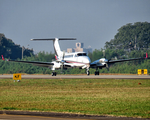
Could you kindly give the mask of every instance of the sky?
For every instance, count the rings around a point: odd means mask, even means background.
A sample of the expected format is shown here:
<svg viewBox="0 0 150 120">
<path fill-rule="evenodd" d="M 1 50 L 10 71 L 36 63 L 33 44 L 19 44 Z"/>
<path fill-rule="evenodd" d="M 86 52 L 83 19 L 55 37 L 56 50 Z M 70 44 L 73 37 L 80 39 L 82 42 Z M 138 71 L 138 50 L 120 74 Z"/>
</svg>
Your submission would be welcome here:
<svg viewBox="0 0 150 120">
<path fill-rule="evenodd" d="M 91 46 L 93 50 L 98 49 L 104 48 L 106 42 L 112 40 L 117 33 L 119 28 L 129 23 L 142 22 L 146 22 L 144 21 L 150 22 L 150 0 L 0 0 L 0 33 L 4 34 L 6 38 L 12 39 L 14 43 L 27 48 L 33 49 L 36 53 L 42 51 L 50 52 L 54 53 L 53 42 L 51 41 L 31 41 L 32 38 L 76 38 L 76 41 L 59 41 L 61 49 L 66 51 L 68 47 L 69 48 L 75 48 L 75 43 L 80 42 L 84 43 L 84 48 L 88 48 L 88 46 Z"/>
</svg>

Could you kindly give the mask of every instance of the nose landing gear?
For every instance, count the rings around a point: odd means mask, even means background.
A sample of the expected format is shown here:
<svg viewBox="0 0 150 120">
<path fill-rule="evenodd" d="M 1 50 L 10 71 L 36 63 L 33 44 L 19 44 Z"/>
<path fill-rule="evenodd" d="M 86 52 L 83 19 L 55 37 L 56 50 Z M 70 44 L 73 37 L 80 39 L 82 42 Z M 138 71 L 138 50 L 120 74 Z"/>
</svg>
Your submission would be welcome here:
<svg viewBox="0 0 150 120">
<path fill-rule="evenodd" d="M 56 72 L 52 72 L 52 76 L 56 76 L 58 74 Z"/>
<path fill-rule="evenodd" d="M 90 75 L 89 68 L 87 68 L 87 75 L 89 76 Z"/>
</svg>

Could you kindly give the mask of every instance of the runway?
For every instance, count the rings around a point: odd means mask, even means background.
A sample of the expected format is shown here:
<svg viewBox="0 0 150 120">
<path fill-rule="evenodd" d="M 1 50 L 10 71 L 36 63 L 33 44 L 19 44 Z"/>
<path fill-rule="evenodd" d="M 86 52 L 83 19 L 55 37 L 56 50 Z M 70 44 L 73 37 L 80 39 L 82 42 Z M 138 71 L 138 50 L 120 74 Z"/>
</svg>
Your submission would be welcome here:
<svg viewBox="0 0 150 120">
<path fill-rule="evenodd" d="M 26 74 L 28 75 L 21 75 L 22 79 L 150 79 L 150 75 L 100 75 L 98 76 L 92 75 L 86 76 L 88 75 L 59 75 L 55 76 L 47 75 L 32 75 Z M 13 74 L 9 75 L 2 75 L 1 73 L 0 78 L 1 79 L 9 79 L 13 78 Z"/>
<path fill-rule="evenodd" d="M 3 119 L 8 120 L 148 120 L 144 118 L 136 118 L 126 117 L 122 117 L 106 116 L 96 116 L 88 115 L 72 114 L 57 113 L 45 112 L 37 112 L 21 111 L 0 111 L 0 120 L 5 120 Z"/>
</svg>

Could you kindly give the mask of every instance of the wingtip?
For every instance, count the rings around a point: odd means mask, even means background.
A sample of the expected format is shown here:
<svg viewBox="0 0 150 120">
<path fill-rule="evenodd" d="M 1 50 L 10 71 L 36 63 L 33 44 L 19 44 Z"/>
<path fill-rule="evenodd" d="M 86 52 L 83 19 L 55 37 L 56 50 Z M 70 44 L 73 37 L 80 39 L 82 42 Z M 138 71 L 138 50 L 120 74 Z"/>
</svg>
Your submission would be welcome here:
<svg viewBox="0 0 150 120">
<path fill-rule="evenodd" d="M 146 57 L 143 58 L 145 59 L 150 59 L 148 57 L 148 53 L 146 53 Z"/>
<path fill-rule="evenodd" d="M 2 55 L 2 60 L 5 61 L 4 57 L 3 56 L 2 54 L 1 57 Z"/>
<path fill-rule="evenodd" d="M 146 58 L 148 58 L 148 53 L 146 53 Z"/>
</svg>

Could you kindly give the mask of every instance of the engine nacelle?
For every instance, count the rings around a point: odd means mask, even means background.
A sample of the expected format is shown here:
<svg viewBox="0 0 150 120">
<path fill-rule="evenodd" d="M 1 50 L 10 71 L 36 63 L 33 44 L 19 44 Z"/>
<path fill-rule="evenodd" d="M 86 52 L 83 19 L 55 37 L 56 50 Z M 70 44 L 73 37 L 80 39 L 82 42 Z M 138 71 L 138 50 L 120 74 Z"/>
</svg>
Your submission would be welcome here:
<svg viewBox="0 0 150 120">
<path fill-rule="evenodd" d="M 54 61 L 51 63 L 55 63 L 54 64 L 51 69 L 52 70 L 58 69 L 61 68 L 62 63 Z"/>
<path fill-rule="evenodd" d="M 108 60 L 104 58 L 100 58 L 102 59 L 99 59 L 99 63 L 107 63 L 108 61 Z"/>
<path fill-rule="evenodd" d="M 99 59 L 95 61 L 91 64 L 91 66 L 93 65 L 97 65 L 95 66 L 100 68 L 106 66 L 108 62 L 108 60 L 104 58 L 100 58 L 102 59 Z"/>
</svg>

